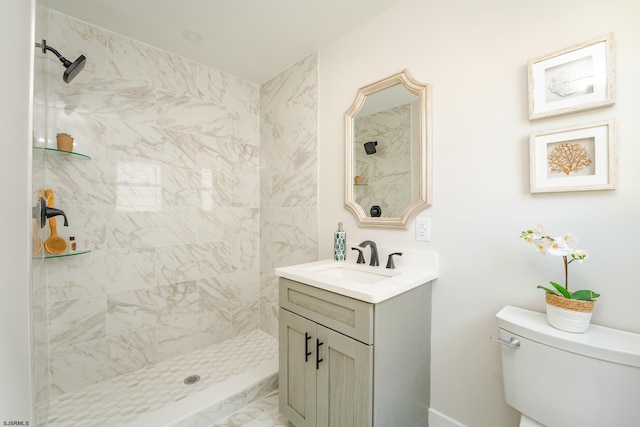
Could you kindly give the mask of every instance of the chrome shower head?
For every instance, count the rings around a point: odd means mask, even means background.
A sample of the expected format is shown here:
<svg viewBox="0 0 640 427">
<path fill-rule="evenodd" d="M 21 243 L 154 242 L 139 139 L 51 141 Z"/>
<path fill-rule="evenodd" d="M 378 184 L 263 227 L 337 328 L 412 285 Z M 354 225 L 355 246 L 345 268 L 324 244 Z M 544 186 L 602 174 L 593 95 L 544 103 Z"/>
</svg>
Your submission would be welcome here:
<svg viewBox="0 0 640 427">
<path fill-rule="evenodd" d="M 36 46 L 42 48 L 42 52 L 46 54 L 46 50 L 53 52 L 66 68 L 63 75 L 63 79 L 65 83 L 68 83 L 75 78 L 75 77 L 84 67 L 86 62 L 86 58 L 84 55 L 80 55 L 74 62 L 69 61 L 64 57 L 55 49 L 51 47 L 46 44 L 46 40 L 42 39 L 42 43 L 36 43 Z"/>
</svg>

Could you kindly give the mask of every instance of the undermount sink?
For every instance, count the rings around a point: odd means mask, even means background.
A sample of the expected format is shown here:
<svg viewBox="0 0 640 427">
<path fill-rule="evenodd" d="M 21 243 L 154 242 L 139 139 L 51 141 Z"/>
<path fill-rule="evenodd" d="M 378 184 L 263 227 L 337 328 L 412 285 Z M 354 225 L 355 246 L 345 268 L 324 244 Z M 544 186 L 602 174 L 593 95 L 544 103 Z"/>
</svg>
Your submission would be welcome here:
<svg viewBox="0 0 640 427">
<path fill-rule="evenodd" d="M 400 274 L 400 272 L 388 271 L 381 270 L 379 267 L 368 267 L 363 265 L 351 264 L 343 262 L 337 262 L 317 267 L 313 267 L 308 270 L 311 272 L 316 272 L 321 275 L 345 281 L 354 282 L 365 284 L 370 284 L 378 282 Z"/>
<path fill-rule="evenodd" d="M 316 287 L 370 303 L 378 303 L 433 280 L 437 278 L 437 255 L 433 252 L 427 252 L 428 255 L 422 255 L 419 261 L 420 268 L 403 267 L 395 269 L 387 269 L 381 266 L 372 266 L 345 261 L 338 262 L 331 260 L 327 260 L 278 268 L 275 271 L 277 276 Z"/>
</svg>

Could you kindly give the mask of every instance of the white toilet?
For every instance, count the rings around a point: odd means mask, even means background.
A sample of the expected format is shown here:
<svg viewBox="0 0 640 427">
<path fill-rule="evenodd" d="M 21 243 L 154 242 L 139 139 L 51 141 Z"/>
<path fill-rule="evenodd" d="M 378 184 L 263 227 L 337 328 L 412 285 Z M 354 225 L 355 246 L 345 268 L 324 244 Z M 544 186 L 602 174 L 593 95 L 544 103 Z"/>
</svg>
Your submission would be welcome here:
<svg viewBox="0 0 640 427">
<path fill-rule="evenodd" d="M 520 426 L 577 427 L 640 427 L 640 335 L 595 325 L 591 325 L 586 333 L 576 334 L 560 331 L 548 325 L 545 314 L 507 306 L 496 314 L 500 335 L 491 339 L 502 344 L 501 358 L 506 402 L 521 413 Z"/>
</svg>

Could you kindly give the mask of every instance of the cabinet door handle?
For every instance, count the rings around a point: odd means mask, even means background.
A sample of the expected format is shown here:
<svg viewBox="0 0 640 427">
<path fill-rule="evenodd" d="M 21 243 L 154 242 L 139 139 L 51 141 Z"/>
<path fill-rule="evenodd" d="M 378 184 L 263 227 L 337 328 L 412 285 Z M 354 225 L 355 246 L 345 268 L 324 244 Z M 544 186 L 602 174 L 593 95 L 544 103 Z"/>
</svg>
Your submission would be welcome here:
<svg viewBox="0 0 640 427">
<path fill-rule="evenodd" d="M 308 348 L 309 340 L 311 339 L 311 335 L 309 335 L 306 331 L 305 334 L 305 362 L 307 362 L 309 358 L 309 357 L 312 353 L 310 352 Z"/>
<path fill-rule="evenodd" d="M 318 338 L 316 341 L 316 367 L 317 371 L 319 369 L 319 365 L 323 360 L 324 359 L 320 358 L 320 346 L 324 345 L 323 344 Z"/>
</svg>

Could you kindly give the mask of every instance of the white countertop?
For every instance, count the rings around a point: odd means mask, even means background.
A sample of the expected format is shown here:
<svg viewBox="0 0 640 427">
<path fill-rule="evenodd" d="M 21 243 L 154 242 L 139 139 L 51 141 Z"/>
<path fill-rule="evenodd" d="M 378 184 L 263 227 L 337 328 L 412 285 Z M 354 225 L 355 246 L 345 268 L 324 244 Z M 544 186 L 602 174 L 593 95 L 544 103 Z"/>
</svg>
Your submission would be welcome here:
<svg viewBox="0 0 640 427">
<path fill-rule="evenodd" d="M 366 264 L 358 264 L 348 261 L 338 262 L 331 260 L 326 260 L 278 268 L 274 271 L 277 276 L 303 283 L 325 290 L 370 303 L 379 303 L 416 287 L 432 281 L 438 277 L 437 255 L 434 251 L 423 252 L 423 256 L 416 257 L 420 268 L 405 265 L 399 266 L 395 269 L 387 269 L 383 266 L 372 267 Z"/>
</svg>

